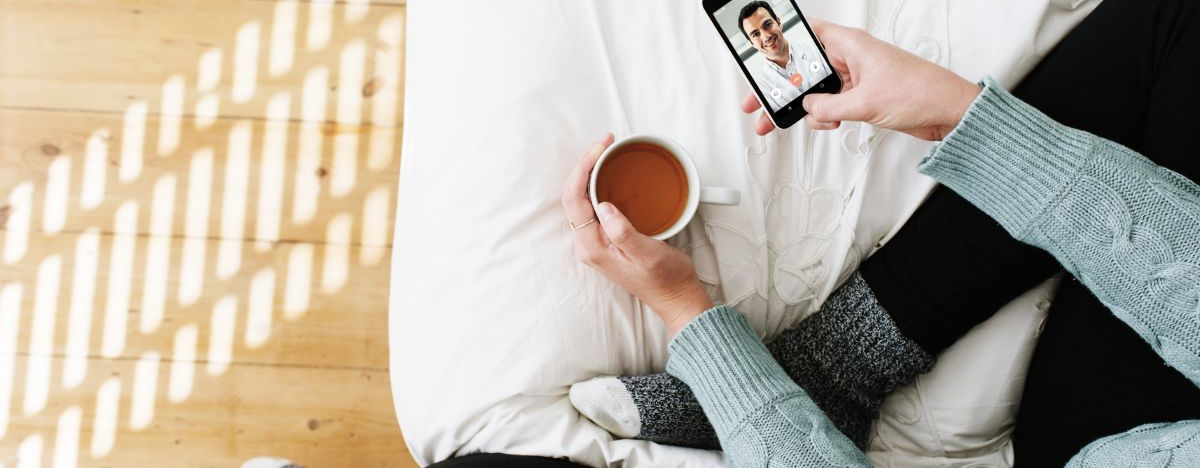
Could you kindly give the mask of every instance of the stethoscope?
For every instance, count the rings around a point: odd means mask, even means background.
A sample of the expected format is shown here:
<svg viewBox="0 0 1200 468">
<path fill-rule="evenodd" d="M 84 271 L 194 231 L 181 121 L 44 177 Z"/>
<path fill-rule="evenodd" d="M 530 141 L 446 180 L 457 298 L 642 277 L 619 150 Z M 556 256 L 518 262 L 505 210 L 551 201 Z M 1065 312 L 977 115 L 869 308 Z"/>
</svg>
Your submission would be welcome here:
<svg viewBox="0 0 1200 468">
<path fill-rule="evenodd" d="M 803 74 L 799 64 L 803 63 L 807 63 L 811 73 L 816 73 L 822 69 L 820 62 L 816 60 L 807 61 L 807 51 L 801 51 L 799 57 L 793 56 L 794 50 L 789 43 L 789 63 L 796 63 L 797 74 Z M 769 60 L 767 61 L 775 65 L 774 71 L 785 80 L 790 80 L 792 76 L 788 71 L 786 67 L 780 67 Z"/>
</svg>

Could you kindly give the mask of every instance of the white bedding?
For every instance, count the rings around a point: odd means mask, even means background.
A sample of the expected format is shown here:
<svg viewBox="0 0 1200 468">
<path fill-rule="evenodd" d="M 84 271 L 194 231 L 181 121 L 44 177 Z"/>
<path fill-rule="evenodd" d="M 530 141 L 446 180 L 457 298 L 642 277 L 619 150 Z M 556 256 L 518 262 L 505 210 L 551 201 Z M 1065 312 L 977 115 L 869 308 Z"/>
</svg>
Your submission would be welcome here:
<svg viewBox="0 0 1200 468">
<path fill-rule="evenodd" d="M 580 152 L 605 132 L 662 134 L 688 147 L 706 184 L 740 188 L 743 202 L 739 207 L 702 207 L 694 223 L 672 242 L 690 253 L 715 298 L 735 305 L 767 340 L 811 313 L 846 274 L 898 229 L 934 185 L 913 168 L 930 145 L 905 136 L 851 123 L 834 132 L 814 133 L 800 126 L 762 138 L 752 135 L 753 119 L 737 111 L 747 87 L 695 1 L 473 1 L 409 0 L 405 129 L 394 246 L 390 322 L 392 388 L 399 422 L 414 457 L 423 464 L 478 451 L 565 457 L 592 466 L 724 466 L 719 453 L 614 439 L 573 410 L 566 396 L 570 384 L 600 375 L 653 373 L 664 369 L 667 339 L 659 322 L 637 300 L 573 259 L 566 219 L 558 201 L 563 180 Z M 937 369 L 888 400 L 871 444 L 871 459 L 883 466 L 1010 466 L 1008 436 L 1030 350 L 1048 295 L 1044 287 L 1021 298 L 941 356 Z M 989 73 L 1011 86 L 1097 2 L 1081 0 L 947 0 L 811 1 L 799 2 L 806 15 L 859 27 L 976 80 Z"/>
</svg>

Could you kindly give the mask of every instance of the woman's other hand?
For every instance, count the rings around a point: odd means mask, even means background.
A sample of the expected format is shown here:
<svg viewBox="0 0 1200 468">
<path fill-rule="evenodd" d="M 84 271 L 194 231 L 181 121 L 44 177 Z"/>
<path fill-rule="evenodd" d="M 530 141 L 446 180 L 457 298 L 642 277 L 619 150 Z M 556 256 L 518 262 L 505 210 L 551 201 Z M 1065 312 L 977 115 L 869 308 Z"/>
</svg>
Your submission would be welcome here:
<svg viewBox="0 0 1200 468">
<path fill-rule="evenodd" d="M 614 141 L 611 133 L 592 147 L 578 161 L 567 181 L 562 198 L 569 222 L 582 227 L 572 232 L 576 258 L 595 269 L 640 299 L 662 319 L 672 337 L 694 318 L 714 305 L 699 281 L 690 258 L 678 249 L 637 232 L 627 218 L 610 203 L 601 203 L 595 213 L 588 195 L 588 185 L 591 171 L 601 154 Z M 599 220 L 585 226 L 592 219 Z"/>
<path fill-rule="evenodd" d="M 821 130 L 837 129 L 842 121 L 859 121 L 880 127 L 903 132 L 925 140 L 941 140 L 955 128 L 981 90 L 978 86 L 942 67 L 869 35 L 862 30 L 814 20 L 810 24 L 822 43 L 834 69 L 842 77 L 843 87 L 839 94 L 810 94 L 805 97 L 803 105 L 808 114 L 805 119 L 810 128 Z M 764 135 L 775 129 L 764 113 L 755 128 L 758 134 Z M 743 112 L 752 113 L 761 107 L 752 93 L 743 103 Z"/>
</svg>

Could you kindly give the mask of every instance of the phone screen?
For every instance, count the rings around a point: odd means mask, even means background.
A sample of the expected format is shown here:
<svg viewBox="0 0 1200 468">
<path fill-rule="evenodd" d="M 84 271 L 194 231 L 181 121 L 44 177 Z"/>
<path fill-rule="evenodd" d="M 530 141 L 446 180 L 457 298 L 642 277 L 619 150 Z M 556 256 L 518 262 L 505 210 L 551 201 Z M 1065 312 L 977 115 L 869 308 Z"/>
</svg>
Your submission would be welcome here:
<svg viewBox="0 0 1200 468">
<path fill-rule="evenodd" d="M 808 92 L 837 92 L 840 88 L 840 82 L 801 14 L 792 0 L 705 0 L 706 10 L 755 88 L 761 100 L 774 119 L 785 113 L 794 114 L 798 108 L 801 114 L 796 120 L 784 118 L 793 122 L 803 116 L 799 99 Z"/>
</svg>

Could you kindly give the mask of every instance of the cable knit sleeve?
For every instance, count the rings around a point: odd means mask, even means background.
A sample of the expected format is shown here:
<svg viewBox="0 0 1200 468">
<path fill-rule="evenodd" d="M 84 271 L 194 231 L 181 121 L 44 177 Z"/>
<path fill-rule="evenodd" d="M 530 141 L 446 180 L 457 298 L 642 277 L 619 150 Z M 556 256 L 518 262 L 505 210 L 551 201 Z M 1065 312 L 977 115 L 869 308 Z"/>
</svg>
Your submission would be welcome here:
<svg viewBox="0 0 1200 468">
<path fill-rule="evenodd" d="M 1067 468 L 1155 467 L 1174 468 L 1194 468 L 1200 464 L 1200 421 L 1189 421 L 1178 423 L 1158 423 L 1144 425 L 1123 433 L 1103 438 L 1092 442 L 1068 462 Z"/>
<path fill-rule="evenodd" d="M 1200 386 L 1200 186 L 1122 146 L 1087 133 L 1062 126 L 1016 98 L 990 80 L 959 126 L 920 164 L 921 171 L 937 179 L 999 221 L 1015 238 L 1049 251 L 1123 321 L 1131 326 L 1170 364 Z"/>
<path fill-rule="evenodd" d="M 922 161 L 920 170 L 945 184 L 1002 224 L 1015 238 L 1049 251 L 1120 319 L 1136 331 L 1164 360 L 1200 387 L 1200 186 L 1127 148 L 1082 131 L 1064 127 L 1005 91 L 992 80 L 986 80 L 984 89 L 957 128 Z M 1186 463 L 1200 463 L 1200 438 L 1195 437 L 1200 420 L 1163 426 L 1144 427 L 1094 443 L 1075 460 L 1075 466 L 1101 466 L 1087 464 L 1088 453 L 1130 457 L 1158 439 L 1157 449 L 1183 457 Z M 1178 439 L 1175 446 L 1163 445 L 1165 439 Z"/>
</svg>

